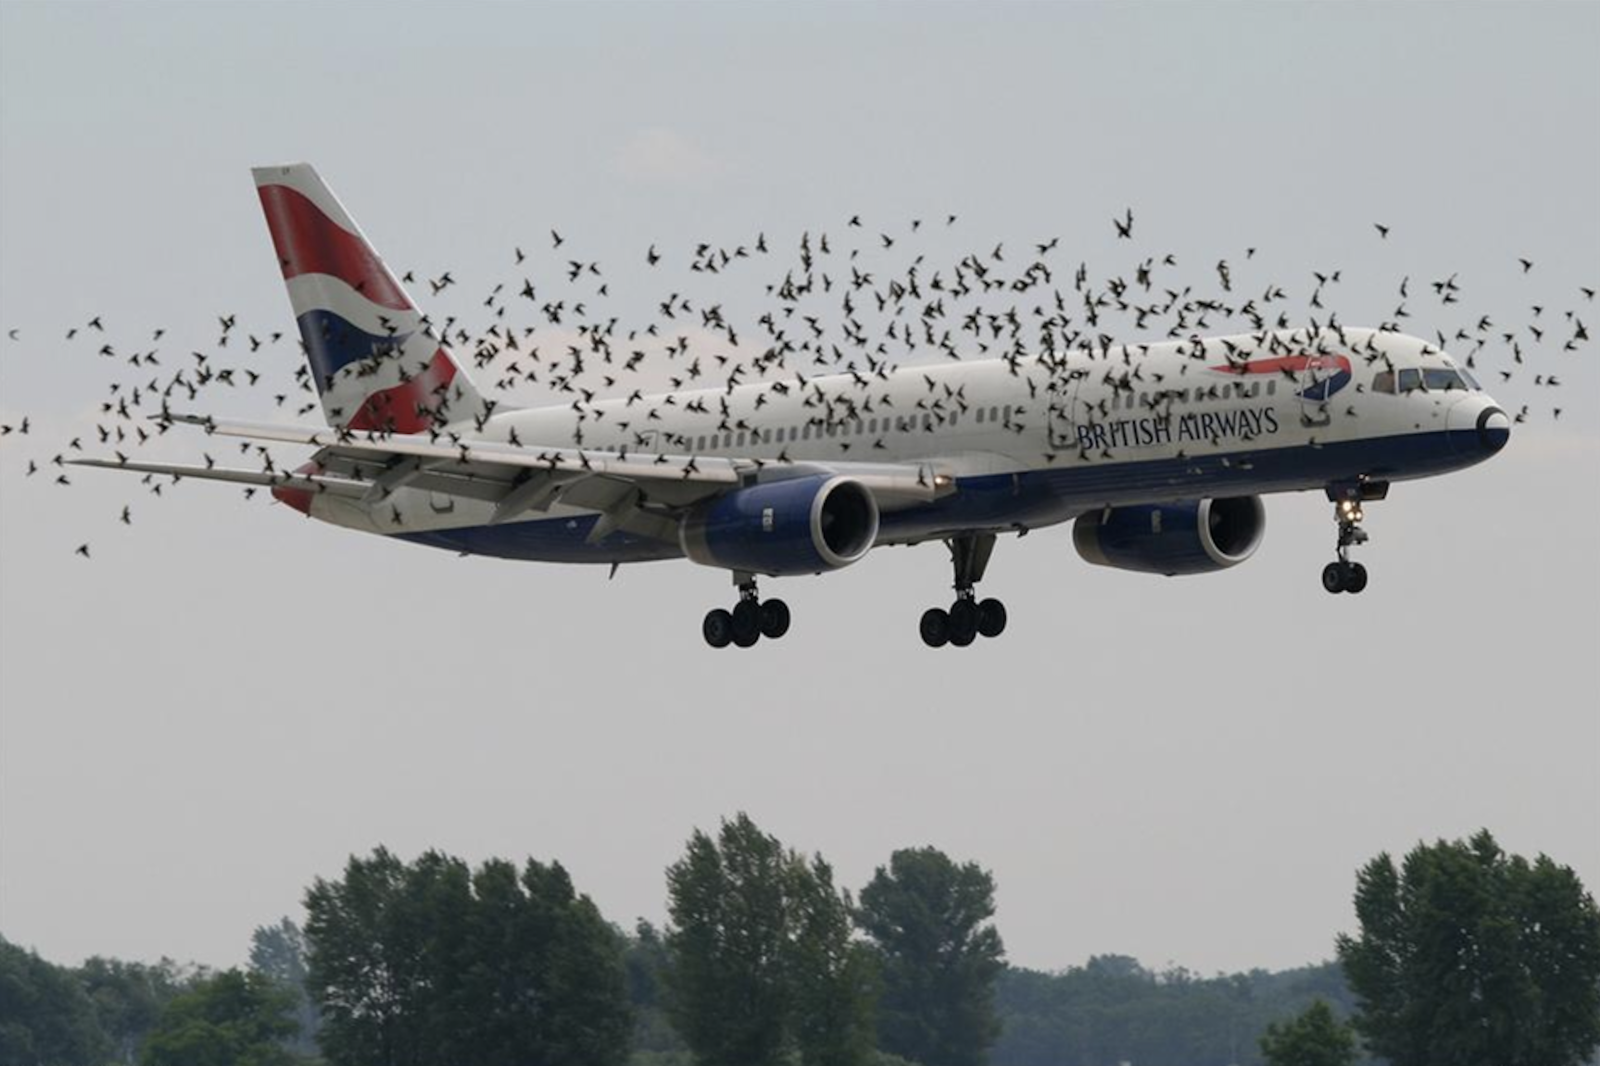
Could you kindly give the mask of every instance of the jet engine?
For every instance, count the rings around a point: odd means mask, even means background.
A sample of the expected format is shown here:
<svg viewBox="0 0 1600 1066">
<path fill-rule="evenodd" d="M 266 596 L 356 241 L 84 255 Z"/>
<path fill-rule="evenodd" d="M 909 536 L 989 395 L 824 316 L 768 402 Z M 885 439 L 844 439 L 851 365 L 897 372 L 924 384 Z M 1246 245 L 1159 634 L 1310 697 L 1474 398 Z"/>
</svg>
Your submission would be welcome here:
<svg viewBox="0 0 1600 1066">
<path fill-rule="evenodd" d="M 860 559 L 874 545 L 879 525 L 879 508 L 870 490 L 852 478 L 819 473 L 748 485 L 697 504 L 680 523 L 680 542 L 686 557 L 700 564 L 772 576 L 814 573 L 841 568 Z"/>
<path fill-rule="evenodd" d="M 1212 572 L 1231 567 L 1252 556 L 1264 534 L 1265 512 L 1259 496 L 1248 496 L 1121 507 L 1108 507 L 1079 516 L 1074 523 L 1073 540 L 1079 555 L 1092 564 L 1168 576 Z"/>
</svg>

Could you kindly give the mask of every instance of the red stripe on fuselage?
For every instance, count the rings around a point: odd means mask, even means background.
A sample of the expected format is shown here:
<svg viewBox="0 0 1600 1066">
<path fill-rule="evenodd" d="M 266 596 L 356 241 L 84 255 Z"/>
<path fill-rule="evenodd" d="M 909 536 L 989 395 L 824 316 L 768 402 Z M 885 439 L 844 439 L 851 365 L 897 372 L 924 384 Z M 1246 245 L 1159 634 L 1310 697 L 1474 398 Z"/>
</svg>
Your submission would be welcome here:
<svg viewBox="0 0 1600 1066">
<path fill-rule="evenodd" d="M 426 369 L 401 385 L 375 392 L 368 396 L 347 426 L 354 430 L 409 434 L 422 432 L 434 426 L 436 413 L 444 406 L 448 387 L 456 372 L 456 367 L 441 347 L 436 352 Z"/>
<path fill-rule="evenodd" d="M 336 224 L 315 204 L 298 191 L 283 185 L 262 185 L 258 191 L 285 280 L 303 274 L 320 273 L 339 278 L 373 302 L 395 310 L 412 310 L 412 305 L 365 241 Z"/>
</svg>

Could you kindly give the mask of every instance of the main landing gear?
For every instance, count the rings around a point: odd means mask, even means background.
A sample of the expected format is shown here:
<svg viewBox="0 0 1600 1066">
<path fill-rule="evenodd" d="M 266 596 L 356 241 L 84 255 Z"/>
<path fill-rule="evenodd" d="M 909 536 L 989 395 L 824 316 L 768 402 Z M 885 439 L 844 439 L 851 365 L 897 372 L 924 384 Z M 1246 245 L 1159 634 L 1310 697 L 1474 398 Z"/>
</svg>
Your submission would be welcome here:
<svg viewBox="0 0 1600 1066">
<path fill-rule="evenodd" d="M 705 639 L 711 647 L 722 648 L 731 643 L 740 648 L 752 647 L 762 637 L 780 639 L 790 628 L 791 616 L 787 604 L 781 599 L 760 600 L 755 579 L 750 574 L 735 573 L 735 582 L 739 591 L 739 600 L 731 611 L 719 608 L 709 611 L 704 618 L 702 630 Z"/>
<path fill-rule="evenodd" d="M 1328 488 L 1328 495 L 1334 502 L 1335 518 L 1338 528 L 1336 547 L 1337 560 L 1324 566 L 1321 577 L 1323 588 L 1332 595 L 1343 592 L 1358 594 L 1368 586 L 1368 574 L 1364 565 L 1349 560 L 1350 547 L 1366 543 L 1369 535 L 1359 527 L 1364 516 L 1362 506 L 1363 500 L 1383 499 L 1387 491 L 1387 483 L 1364 482 L 1350 487 Z"/>
<path fill-rule="evenodd" d="M 925 611 L 920 620 L 920 636 L 928 646 L 937 648 L 949 644 L 959 647 L 970 645 L 977 636 L 997 637 L 1004 631 L 1007 621 L 1006 607 L 999 599 L 990 598 L 978 601 L 973 587 L 983 577 L 997 537 L 991 533 L 955 537 L 945 541 L 951 552 L 954 574 L 955 601 L 948 610 L 936 607 Z"/>
</svg>

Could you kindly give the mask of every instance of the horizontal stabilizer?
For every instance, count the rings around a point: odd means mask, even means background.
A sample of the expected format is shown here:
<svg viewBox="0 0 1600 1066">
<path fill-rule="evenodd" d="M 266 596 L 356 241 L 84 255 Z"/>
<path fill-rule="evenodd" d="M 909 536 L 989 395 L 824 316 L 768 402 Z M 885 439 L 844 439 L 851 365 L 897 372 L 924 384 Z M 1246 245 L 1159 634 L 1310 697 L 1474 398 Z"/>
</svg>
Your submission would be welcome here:
<svg viewBox="0 0 1600 1066">
<path fill-rule="evenodd" d="M 329 492 L 343 496 L 360 497 L 368 489 L 364 483 L 320 475 L 173 464 L 150 463 L 96 459 L 67 460 L 70 465 L 228 482 L 265 487 L 298 489 L 314 492 Z"/>
</svg>

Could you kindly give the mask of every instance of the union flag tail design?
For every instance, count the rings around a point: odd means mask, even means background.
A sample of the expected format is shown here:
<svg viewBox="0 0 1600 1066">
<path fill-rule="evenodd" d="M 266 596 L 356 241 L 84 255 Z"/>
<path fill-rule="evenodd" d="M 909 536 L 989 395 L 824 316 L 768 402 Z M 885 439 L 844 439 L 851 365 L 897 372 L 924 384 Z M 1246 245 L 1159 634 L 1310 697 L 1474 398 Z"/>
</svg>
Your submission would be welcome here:
<svg viewBox="0 0 1600 1066">
<path fill-rule="evenodd" d="M 252 172 L 296 318 L 311 372 L 330 426 L 412 435 L 449 422 L 478 417 L 486 409 L 481 397 L 443 342 L 426 329 L 415 304 L 311 165 L 299 164 L 254 168 Z"/>
</svg>

